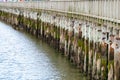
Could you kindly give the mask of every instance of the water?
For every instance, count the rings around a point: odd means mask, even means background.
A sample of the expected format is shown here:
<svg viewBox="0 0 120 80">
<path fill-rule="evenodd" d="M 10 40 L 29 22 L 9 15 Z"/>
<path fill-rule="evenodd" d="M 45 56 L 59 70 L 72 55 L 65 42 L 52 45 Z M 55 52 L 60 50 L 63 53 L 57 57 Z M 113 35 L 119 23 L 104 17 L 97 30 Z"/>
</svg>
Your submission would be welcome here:
<svg viewBox="0 0 120 80">
<path fill-rule="evenodd" d="M 28 34 L 27 33 L 14 30 L 12 27 L 1 22 L 0 23 L 0 80 L 86 80 L 86 79 L 83 75 L 79 73 L 79 70 L 72 66 L 66 58 L 61 55 L 56 51 L 45 43 Z"/>
</svg>

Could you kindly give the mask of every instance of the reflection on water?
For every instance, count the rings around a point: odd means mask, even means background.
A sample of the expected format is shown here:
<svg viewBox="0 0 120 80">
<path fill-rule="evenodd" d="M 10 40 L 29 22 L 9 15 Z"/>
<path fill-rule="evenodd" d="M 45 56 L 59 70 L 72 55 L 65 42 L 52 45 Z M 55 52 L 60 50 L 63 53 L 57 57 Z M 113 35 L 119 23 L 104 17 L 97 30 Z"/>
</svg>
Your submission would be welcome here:
<svg viewBox="0 0 120 80">
<path fill-rule="evenodd" d="M 71 66 L 67 59 L 59 54 L 58 53 L 57 51 L 56 51 L 45 43 L 26 33 L 17 31 L 13 29 L 9 26 L 5 24 L 0 22 L 0 80 L 85 80 L 85 78 L 78 72 L 80 71 Z"/>
</svg>

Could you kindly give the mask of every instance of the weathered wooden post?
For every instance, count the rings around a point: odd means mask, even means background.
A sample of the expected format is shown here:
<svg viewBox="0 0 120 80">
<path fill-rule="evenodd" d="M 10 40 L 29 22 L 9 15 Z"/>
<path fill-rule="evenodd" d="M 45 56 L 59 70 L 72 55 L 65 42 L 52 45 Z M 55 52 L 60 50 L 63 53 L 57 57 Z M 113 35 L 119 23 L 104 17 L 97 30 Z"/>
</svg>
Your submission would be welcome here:
<svg viewBox="0 0 120 80">
<path fill-rule="evenodd" d="M 39 35 L 39 28 L 38 30 L 39 26 L 39 13 L 37 13 L 37 21 L 36 32 L 36 36 L 38 39 Z"/>
<path fill-rule="evenodd" d="M 87 27 L 88 26 L 87 23 L 88 23 L 86 19 L 87 19 L 87 15 L 85 18 L 84 28 L 85 26 L 85 34 L 84 47 L 85 52 L 84 57 L 84 69 L 85 75 L 87 75 L 88 69 L 88 55 L 87 48 L 88 50 L 87 39 L 87 32 L 88 34 Z"/>
<path fill-rule="evenodd" d="M 116 44 L 112 46 L 114 46 L 114 80 L 119 80 L 120 76 L 120 40 L 119 31 L 120 29 L 118 23 L 116 23 L 116 28 L 114 32 L 115 34 L 115 43 L 113 44 Z"/>
<path fill-rule="evenodd" d="M 59 50 L 60 38 L 60 26 L 59 25 L 60 21 L 60 17 L 58 17 L 58 19 L 56 23 L 57 29 L 56 33 L 57 31 L 57 45 L 56 43 L 57 47 L 58 52 Z"/>
<path fill-rule="evenodd" d="M 106 76 L 106 80 L 108 79 L 108 58 L 109 50 L 108 52 L 109 48 L 109 42 L 107 42 L 107 43 L 106 56 L 106 61 L 107 59 L 106 64 L 106 71 L 107 75 Z M 109 40 L 109 32 L 107 31 L 107 37 L 107 41 Z M 107 29 L 108 30 L 108 26 L 107 25 Z"/>
<path fill-rule="evenodd" d="M 88 49 L 89 47 L 88 51 L 89 49 L 88 54 L 88 61 L 89 59 L 88 64 L 88 74 L 91 79 L 92 77 L 92 62 L 93 50 L 91 44 L 91 40 L 93 39 L 91 39 L 93 35 L 92 33 L 91 35 L 92 31 L 92 22 L 90 22 L 89 25 L 89 29 L 88 34 L 89 40 L 88 47 L 89 45 Z"/>
<path fill-rule="evenodd" d="M 68 37 L 68 48 L 67 52 L 68 50 L 68 56 L 70 60 L 73 56 L 71 55 L 73 54 L 72 47 L 72 39 L 74 35 L 74 31 L 73 26 L 74 28 L 74 22 L 73 18 L 68 20 L 70 20 L 69 30 L 68 28 L 68 35 L 67 33 Z"/>
</svg>

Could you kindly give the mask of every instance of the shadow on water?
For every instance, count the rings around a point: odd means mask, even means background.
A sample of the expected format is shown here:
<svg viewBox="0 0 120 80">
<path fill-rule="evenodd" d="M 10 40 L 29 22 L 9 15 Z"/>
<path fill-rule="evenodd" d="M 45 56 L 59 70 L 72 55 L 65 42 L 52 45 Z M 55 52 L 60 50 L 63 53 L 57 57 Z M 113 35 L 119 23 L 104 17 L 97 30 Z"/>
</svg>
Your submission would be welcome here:
<svg viewBox="0 0 120 80">
<path fill-rule="evenodd" d="M 13 29 L 9 26 L 4 24 L 5 23 L 0 23 L 0 35 L 1 39 L 0 42 L 2 43 L 0 47 L 0 56 L 2 56 L 0 59 L 0 76 L 0 80 L 2 79 L 11 80 L 15 79 L 16 80 L 86 80 L 86 79 L 79 71 L 79 69 L 77 69 L 63 56 L 57 51 L 55 50 L 43 41 L 42 41 L 27 33 L 22 31 L 17 31 Z M 3 35 L 5 36 L 2 36 Z"/>
</svg>

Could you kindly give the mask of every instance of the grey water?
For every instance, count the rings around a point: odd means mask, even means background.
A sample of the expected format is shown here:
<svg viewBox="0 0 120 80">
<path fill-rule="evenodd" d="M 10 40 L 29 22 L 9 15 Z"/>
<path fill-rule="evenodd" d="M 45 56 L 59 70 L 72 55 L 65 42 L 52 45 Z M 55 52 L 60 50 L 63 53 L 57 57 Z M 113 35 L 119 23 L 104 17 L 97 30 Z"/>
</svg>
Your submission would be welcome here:
<svg viewBox="0 0 120 80">
<path fill-rule="evenodd" d="M 0 80 L 86 80 L 86 79 L 79 71 L 79 69 L 77 69 L 72 65 L 70 63 L 67 59 L 58 52 L 51 47 L 50 46 L 39 39 L 37 39 L 33 36 L 25 32 L 18 31 L 13 29 L 11 26 L 6 24 L 2 22 L 0 22 Z"/>
</svg>

